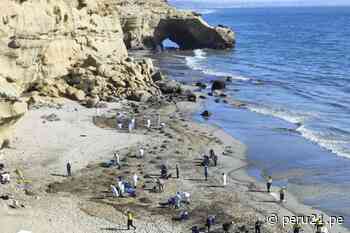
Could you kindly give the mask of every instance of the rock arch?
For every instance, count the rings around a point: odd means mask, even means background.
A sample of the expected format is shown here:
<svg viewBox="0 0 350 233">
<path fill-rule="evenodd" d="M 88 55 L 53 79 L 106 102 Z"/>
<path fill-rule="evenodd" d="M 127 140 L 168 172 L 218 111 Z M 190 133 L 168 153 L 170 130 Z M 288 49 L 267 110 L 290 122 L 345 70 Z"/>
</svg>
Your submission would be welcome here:
<svg viewBox="0 0 350 233">
<path fill-rule="evenodd" d="M 155 29 L 153 39 L 155 46 L 161 46 L 162 42 L 168 38 L 178 44 L 181 49 L 189 49 L 208 48 L 219 49 L 230 48 L 234 46 L 234 35 L 233 31 L 228 28 L 220 26 L 216 27 L 212 27 L 199 17 L 194 16 L 196 17 L 176 18 L 178 17 L 170 18 L 165 18 L 160 20 L 158 25 Z"/>
</svg>

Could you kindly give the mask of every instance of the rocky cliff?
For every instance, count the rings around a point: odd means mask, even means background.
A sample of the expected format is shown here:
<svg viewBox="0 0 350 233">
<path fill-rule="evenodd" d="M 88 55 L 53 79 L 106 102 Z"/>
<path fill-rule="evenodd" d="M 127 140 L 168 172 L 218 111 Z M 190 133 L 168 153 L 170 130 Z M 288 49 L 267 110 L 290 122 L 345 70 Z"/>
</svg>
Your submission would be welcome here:
<svg viewBox="0 0 350 233">
<path fill-rule="evenodd" d="M 188 11 L 181 11 L 169 6 L 166 0 L 146 0 L 148 1 L 132 0 L 127 1 L 117 0 L 113 2 L 118 6 L 122 26 L 124 33 L 124 40 L 127 47 L 131 49 L 150 48 L 154 48 L 161 47 L 162 40 L 169 39 L 178 44 L 181 49 L 186 49 L 208 48 L 219 49 L 232 48 L 235 42 L 235 36 L 232 30 L 224 26 L 210 27 L 197 13 Z"/>
<path fill-rule="evenodd" d="M 45 99 L 60 97 L 65 97 L 86 103 L 95 103 L 101 100 L 111 100 L 115 97 L 128 97 L 136 99 L 160 94 L 158 87 L 152 82 L 152 76 L 154 69 L 151 61 L 147 59 L 137 62 L 128 57 L 127 49 L 155 48 L 160 47 L 163 40 L 168 38 L 179 44 L 182 49 L 197 48 L 228 48 L 234 45 L 234 34 L 230 29 L 223 27 L 212 27 L 206 24 L 197 14 L 190 12 L 181 12 L 169 6 L 165 0 L 0 0 L 0 98 L 0 135 L 0 145 L 7 136 L 8 127 L 12 125 L 25 113 L 27 105 Z"/>
</svg>

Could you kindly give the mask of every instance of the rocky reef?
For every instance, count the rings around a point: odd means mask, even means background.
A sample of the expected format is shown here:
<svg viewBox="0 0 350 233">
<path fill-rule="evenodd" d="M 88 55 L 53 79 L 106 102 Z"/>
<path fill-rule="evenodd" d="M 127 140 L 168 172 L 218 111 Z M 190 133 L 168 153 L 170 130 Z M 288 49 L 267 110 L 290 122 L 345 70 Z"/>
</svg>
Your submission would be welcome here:
<svg viewBox="0 0 350 233">
<path fill-rule="evenodd" d="M 11 0 L 1 0 L 0 5 L 0 95 L 0 145 L 8 136 L 7 130 L 25 113 L 27 106 L 42 101 L 53 101 L 59 97 L 70 98 L 91 106 L 101 100 L 112 101 L 116 98 L 130 98 L 134 100 L 145 100 L 150 96 L 161 94 L 159 88 L 152 80 L 155 71 L 151 59 L 145 59 L 137 62 L 128 56 L 127 49 L 152 49 L 161 47 L 162 41 L 168 38 L 177 43 L 183 49 L 206 48 L 228 49 L 234 45 L 234 33 L 229 29 L 222 26 L 212 27 L 205 23 L 197 13 L 177 11 L 164 0 Z"/>
</svg>

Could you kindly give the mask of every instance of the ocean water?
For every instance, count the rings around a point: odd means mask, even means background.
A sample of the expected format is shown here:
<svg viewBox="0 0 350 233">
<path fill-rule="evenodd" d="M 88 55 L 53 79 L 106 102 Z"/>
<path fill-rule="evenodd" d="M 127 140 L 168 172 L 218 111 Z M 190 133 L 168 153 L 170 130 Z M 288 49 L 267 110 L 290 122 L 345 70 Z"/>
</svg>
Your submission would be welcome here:
<svg viewBox="0 0 350 233">
<path fill-rule="evenodd" d="M 313 8 L 271 8 L 249 9 L 219 9 L 203 16 L 213 24 L 224 24 L 234 28 L 237 34 L 237 45 L 234 51 L 226 53 L 216 54 L 209 51 L 196 51 L 194 57 L 188 58 L 188 65 L 194 69 L 201 70 L 210 75 L 231 75 L 248 82 L 241 85 L 239 93 L 234 93 L 238 98 L 253 103 L 248 107 L 253 111 L 268 115 L 272 115 L 293 123 L 299 124 L 298 130 L 304 137 L 341 156 L 350 157 L 350 94 L 350 8 Z M 254 79 L 265 83 L 262 87 L 253 84 Z"/>
<path fill-rule="evenodd" d="M 287 185 L 289 191 L 296 195 L 305 203 L 334 215 L 341 215 L 345 217 L 346 225 L 350 227 L 350 12 L 350 7 L 325 7 L 243 8 L 206 8 L 203 4 L 197 9 L 190 9 L 200 12 L 211 25 L 223 24 L 233 28 L 236 32 L 237 42 L 235 49 L 223 51 L 206 50 L 184 51 L 168 51 L 153 56 L 164 71 L 172 78 L 186 82 L 194 82 L 200 80 L 205 82 L 225 76 L 232 76 L 234 80 L 227 88 L 227 93 L 233 97 L 247 103 L 247 109 L 236 109 L 230 106 L 216 103 L 210 98 L 204 107 L 215 113 L 208 123 L 218 125 L 248 145 L 248 157 L 251 163 L 249 174 L 259 179 L 271 173 L 279 185 Z M 197 120 L 203 120 L 198 115 Z"/>
</svg>

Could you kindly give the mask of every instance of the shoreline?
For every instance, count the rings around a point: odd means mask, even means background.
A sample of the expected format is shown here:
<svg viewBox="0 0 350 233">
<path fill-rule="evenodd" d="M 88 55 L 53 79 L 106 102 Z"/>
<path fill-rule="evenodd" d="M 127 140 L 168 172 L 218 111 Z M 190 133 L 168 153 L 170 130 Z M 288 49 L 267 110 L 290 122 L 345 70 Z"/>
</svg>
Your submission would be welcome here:
<svg viewBox="0 0 350 233">
<path fill-rule="evenodd" d="M 139 232 L 187 232 L 192 225 L 204 226 L 206 216 L 210 214 L 217 215 L 219 224 L 214 225 L 215 229 L 219 229 L 224 221 L 235 221 L 235 229 L 245 228 L 252 229 L 257 218 L 264 218 L 274 213 L 289 216 L 295 211 L 288 210 L 291 197 L 287 196 L 287 209 L 280 208 L 273 196 L 262 192 L 264 185 L 260 184 L 247 174 L 245 169 L 248 165 L 245 155 L 245 146 L 218 127 L 192 121 L 192 115 L 200 110 L 200 103 L 177 102 L 176 107 L 171 103 L 157 109 L 166 125 L 164 131 L 153 130 L 149 131 L 139 130 L 131 134 L 120 132 L 108 126 L 102 128 L 93 124 L 92 119 L 96 114 L 97 109 L 87 109 L 69 101 L 59 108 L 43 108 L 30 111 L 20 123 L 17 135 L 22 135 L 13 143 L 12 148 L 3 151 L 6 167 L 20 168 L 27 179 L 31 181 L 30 186 L 31 195 L 26 194 L 15 181 L 16 175 L 12 172 L 13 182 L 1 192 L 12 193 L 14 199 L 24 204 L 25 208 L 13 209 L 8 207 L 12 200 L 6 201 L 0 200 L 0 214 L 5 217 L 0 219 L 6 233 L 16 232 L 22 229 L 37 232 L 107 232 L 124 228 L 125 216 L 121 213 L 128 209 L 136 212 L 136 224 L 142 228 Z M 128 180 L 134 171 L 142 175 L 141 182 L 147 185 L 150 180 L 143 175 L 156 173 L 161 163 L 166 163 L 174 175 L 174 164 L 179 163 L 182 178 L 178 180 L 170 179 L 166 181 L 166 191 L 157 195 L 141 188 L 136 199 L 130 198 L 114 199 L 104 194 L 109 192 L 109 185 L 119 173 Z M 177 191 L 185 191 L 191 193 L 191 205 L 181 208 L 190 212 L 190 220 L 180 223 L 170 220 L 179 214 L 179 210 L 159 208 L 158 202 L 165 201 Z M 203 167 L 196 165 L 201 158 L 201 154 L 207 153 L 212 147 L 219 156 L 219 167 L 209 167 L 209 182 L 203 181 Z M 120 170 L 102 168 L 99 164 L 112 158 L 112 152 L 117 148 L 128 165 Z M 129 101 L 119 104 L 109 104 L 109 108 L 99 110 L 100 115 L 112 116 L 117 109 L 129 111 Z M 284 228 L 278 225 L 265 224 L 262 229 L 267 232 L 287 232 L 291 226 Z M 71 160 L 73 165 L 73 178 L 64 177 L 65 160 Z M 141 143 L 146 147 L 146 157 L 142 160 L 133 157 Z M 56 121 L 37 120 L 50 113 L 54 113 L 61 119 Z M 229 176 L 227 187 L 222 187 L 221 174 L 224 170 Z M 139 108 L 146 114 L 154 109 L 144 109 L 141 104 Z M 301 206 L 296 205 L 298 212 L 307 213 Z M 32 132 L 33 122 L 36 122 L 36 131 Z M 340 232 L 346 232 L 339 228 L 333 228 Z M 71 134 L 67 135 L 67 125 Z M 312 232 L 310 228 L 304 232 Z M 56 209 L 61 209 L 58 215 Z M 55 144 L 57 139 L 61 143 Z M 47 191 L 53 187 L 53 191 Z"/>
<path fill-rule="evenodd" d="M 279 192 L 278 194 L 279 189 L 278 186 L 273 186 L 271 196 L 267 194 L 264 190 L 266 189 L 266 184 L 258 180 L 258 177 L 254 176 L 248 174 L 249 167 L 253 166 L 254 160 L 248 159 L 245 153 L 244 160 L 246 165 L 238 169 L 240 170 L 233 179 L 237 181 L 243 185 L 249 184 L 253 186 L 256 190 L 248 190 L 248 192 L 265 193 L 265 196 L 273 199 L 279 207 L 275 212 L 271 212 L 267 217 L 278 216 L 279 222 L 283 222 L 283 219 L 287 221 L 293 221 L 292 219 L 295 217 L 303 217 L 302 219 L 308 216 L 312 218 L 314 223 L 315 219 L 313 216 L 317 215 L 318 216 L 322 215 L 325 221 L 332 219 L 333 221 L 337 217 L 342 217 L 340 216 L 334 216 L 328 215 L 323 211 L 315 208 L 309 205 L 305 204 L 294 195 L 287 190 L 286 195 L 286 202 L 282 204 L 278 204 Z M 334 224 L 329 231 L 332 232 L 349 232 L 349 228 L 340 224 Z M 210 123 L 201 123 L 203 124 L 207 124 L 217 128 L 222 131 L 230 137 L 234 138 L 235 136 L 225 131 L 225 129 L 217 125 Z M 314 226 L 311 226 L 311 224 L 305 224 L 307 229 L 303 228 L 304 232 L 314 232 Z M 257 198 L 264 198 L 263 196 L 264 194 L 260 195 L 252 195 L 252 199 Z M 237 102 L 235 99 L 233 102 Z M 233 101 L 229 100 L 228 102 Z M 260 170 L 259 168 L 256 169 Z"/>
<path fill-rule="evenodd" d="M 328 157 L 328 151 L 323 151 L 323 149 L 318 145 L 311 142 L 307 139 L 298 135 L 291 135 L 292 138 L 296 137 L 300 137 L 299 139 L 293 140 L 293 139 L 289 141 L 293 142 L 302 143 L 301 146 L 305 146 L 316 155 L 322 153 L 321 156 L 325 155 L 327 159 Z M 193 76 L 197 77 L 196 73 L 192 74 L 191 69 L 189 72 L 191 76 L 188 79 L 190 80 L 186 82 L 186 78 L 179 78 L 180 82 L 184 80 L 185 83 L 188 83 L 202 82 L 208 85 L 210 85 L 209 80 L 210 80 L 214 79 L 211 77 L 207 77 L 207 75 L 203 75 L 203 77 L 199 76 L 201 78 L 196 78 L 198 79 L 191 77 Z M 274 116 L 265 115 L 262 117 L 270 118 L 274 118 L 273 122 L 278 121 L 282 122 L 283 120 L 283 124 L 278 123 L 282 127 L 286 127 L 287 128 L 282 128 L 280 129 L 286 129 L 286 132 L 294 132 L 294 127 L 297 127 L 298 125 L 288 122 L 287 122 L 282 119 L 274 117 Z M 319 211 L 328 213 L 328 214 L 333 216 L 344 217 L 346 222 L 348 221 L 348 216 L 344 211 L 343 215 L 342 212 L 336 212 L 334 206 L 332 206 L 333 208 L 326 209 L 320 207 L 324 207 L 324 205 L 319 207 L 317 203 L 313 204 L 318 206 Z M 298 199 L 298 202 L 311 208 L 317 208 L 315 207 L 311 207 L 314 206 L 309 203 L 310 204 L 304 204 L 303 200 L 301 199 L 300 195 L 296 195 L 296 192 L 303 192 L 303 188 L 309 187 L 313 187 L 314 186 L 310 185 L 300 187 L 294 184 L 293 187 L 293 193 L 294 199 Z M 239 109 L 241 104 L 243 103 L 238 100 L 234 99 L 232 100 L 228 100 L 229 104 L 233 106 L 235 108 Z M 259 182 L 259 176 L 258 172 L 262 172 L 262 168 L 256 167 L 256 173 L 257 171 L 256 175 L 255 172 L 250 172 L 255 174 L 248 174 L 250 175 Z M 173 74 L 171 70 L 172 66 L 167 67 L 166 65 L 166 61 L 167 57 L 163 58 L 164 57 L 161 57 L 162 61 L 163 64 L 164 62 L 167 69 L 167 73 Z M 311 194 L 308 196 L 312 195 L 312 191 L 317 192 L 317 190 L 322 191 L 323 186 L 318 186 L 313 189 L 307 189 Z M 176 75 L 182 72 L 184 73 L 187 70 L 184 68 L 174 71 L 176 81 L 178 78 Z M 281 180 L 275 179 L 276 183 L 280 183 L 281 187 L 284 182 L 285 181 Z M 345 223 L 347 224 L 342 226 L 348 231 L 349 231 L 349 223 Z M 249 115 L 255 114 L 259 115 L 259 113 L 249 110 L 251 109 L 246 109 L 252 114 Z M 297 171 L 298 173 L 298 168 L 297 169 L 290 171 L 295 175 Z M 259 143 L 253 151 L 258 153 L 257 149 L 259 148 Z M 235 130 L 233 129 L 229 129 L 231 130 L 230 134 L 234 136 L 233 131 Z M 202 95 L 206 96 L 206 91 L 202 91 Z M 226 77 L 219 77 L 218 75 L 217 79 L 223 79 Z M 339 158 L 336 158 L 330 157 L 330 160 L 337 159 Z M 221 121 L 223 117 L 218 117 L 219 121 Z M 246 135 L 243 135 L 246 137 L 250 134 L 246 132 Z M 216 104 L 213 100 L 209 103 Z M 328 201 L 325 197 L 322 201 Z M 335 203 L 334 204 L 335 206 L 339 206 L 339 204 Z M 282 172 L 282 176 L 284 175 L 288 175 L 287 173 L 283 174 Z M 244 116 L 250 114 L 241 114 Z M 220 107 L 219 109 L 213 108 L 216 110 L 220 110 Z M 285 162 L 289 164 L 287 159 Z M 306 170 L 305 174 L 309 174 Z M 307 141 L 304 144 L 303 140 Z M 283 145 L 288 146 L 288 143 Z M 301 151 L 297 151 L 301 153 L 302 149 L 300 149 Z M 246 111 L 244 110 L 237 110 L 240 111 Z M 260 160 L 256 159 L 256 161 L 260 161 L 261 162 Z M 221 112 L 218 112 L 218 116 L 219 114 Z M 278 140 L 277 138 L 276 136 L 276 140 Z M 255 161 L 253 157 L 252 159 Z M 175 59 L 173 62 L 176 61 Z M 232 113 L 228 112 L 229 114 Z M 276 129 L 278 130 L 281 128 Z M 291 163 L 294 165 L 296 164 Z M 198 73 L 200 72 L 199 70 Z M 279 175 L 278 173 L 277 176 Z M 292 194 L 287 194 L 290 195 Z"/>
<path fill-rule="evenodd" d="M 322 214 L 327 217 L 324 210 L 322 210 L 316 209 L 310 205 L 304 204 L 301 200 L 297 198 L 297 196 L 288 192 L 287 197 L 291 197 L 293 204 L 291 205 L 296 206 L 300 206 L 296 209 L 300 209 L 304 210 L 299 212 L 297 211 L 293 211 L 296 212 L 300 215 L 304 215 L 304 212 L 310 213 L 307 215 L 318 214 Z M 245 103 L 235 99 L 231 99 L 223 98 L 227 100 L 228 104 L 235 108 L 240 108 L 241 103 Z M 246 172 L 246 176 L 247 176 L 252 179 L 253 182 L 257 182 L 258 183 L 260 187 L 265 187 L 265 184 L 258 180 L 258 178 L 259 177 L 248 174 L 248 169 Z M 346 226 L 342 225 L 340 226 L 335 227 L 337 228 L 332 228 L 332 231 L 345 232 L 349 232 L 349 228 Z M 190 78 L 190 81 L 186 82 L 187 81 L 182 81 L 185 83 L 192 83 L 196 81 L 203 82 L 203 80 Z M 206 94 L 204 90 L 203 92 L 199 92 L 199 95 L 203 95 L 206 96 Z M 223 79 L 226 77 L 217 77 L 217 79 Z M 206 85 L 210 85 L 211 84 L 204 81 Z M 234 137 L 234 134 L 230 133 L 231 136 Z M 341 215 L 333 215 L 336 216 L 341 217 Z M 225 131 L 225 129 L 221 128 L 221 130 Z M 312 232 L 312 229 L 309 229 L 310 232 Z M 258 168 L 256 168 L 260 171 L 262 170 Z M 251 111 L 248 108 L 247 111 Z M 152 59 L 156 59 L 158 58 L 154 58 Z M 222 102 L 222 98 L 220 102 Z M 205 101 L 207 100 L 202 100 Z M 215 126 L 218 127 L 220 126 Z"/>
</svg>

